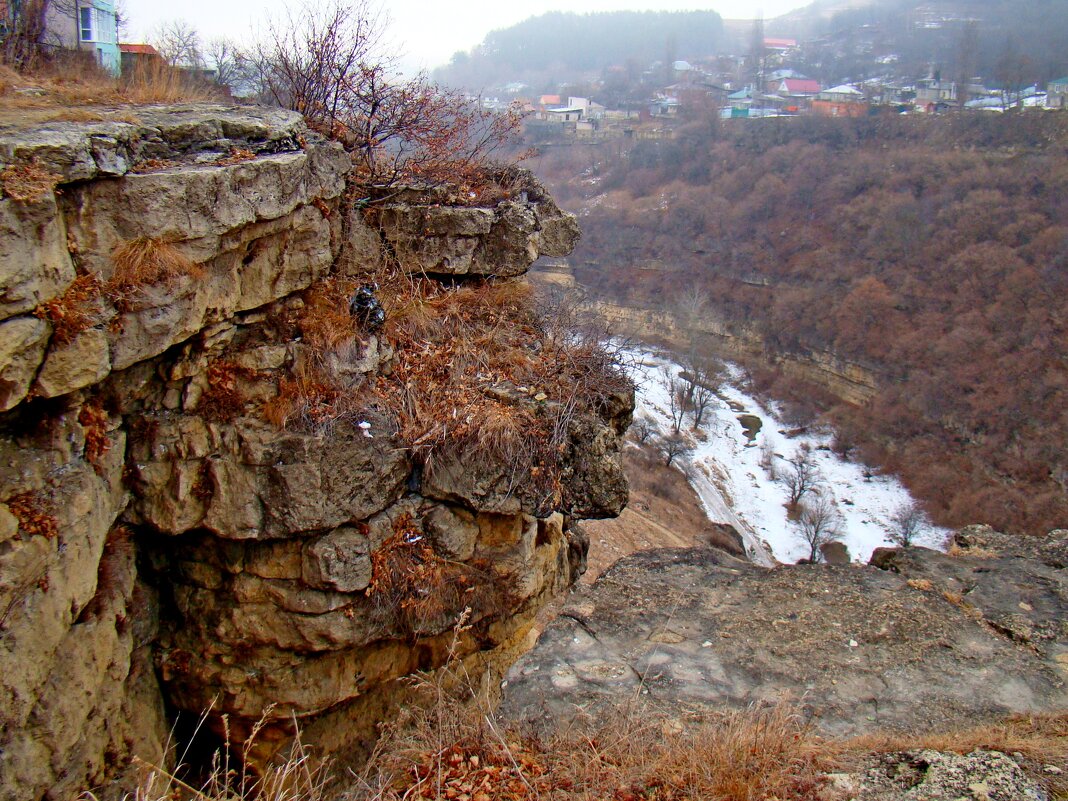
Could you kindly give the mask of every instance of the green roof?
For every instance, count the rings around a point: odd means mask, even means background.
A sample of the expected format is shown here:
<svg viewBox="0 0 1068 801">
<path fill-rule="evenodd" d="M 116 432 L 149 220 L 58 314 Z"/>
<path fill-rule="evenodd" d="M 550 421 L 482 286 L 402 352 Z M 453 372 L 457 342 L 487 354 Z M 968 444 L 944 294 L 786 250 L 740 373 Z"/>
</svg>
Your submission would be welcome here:
<svg viewBox="0 0 1068 801">
<path fill-rule="evenodd" d="M 1060 79 L 1056 80 L 1050 82 L 1050 85 L 1068 85 L 1068 76 L 1067 76 Z"/>
</svg>

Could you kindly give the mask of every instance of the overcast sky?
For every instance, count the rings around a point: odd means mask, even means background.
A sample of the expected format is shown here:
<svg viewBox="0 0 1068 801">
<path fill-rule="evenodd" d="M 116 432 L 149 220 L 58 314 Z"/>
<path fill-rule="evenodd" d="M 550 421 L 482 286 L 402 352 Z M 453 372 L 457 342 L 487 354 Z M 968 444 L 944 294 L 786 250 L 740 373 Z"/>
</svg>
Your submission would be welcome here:
<svg viewBox="0 0 1068 801">
<path fill-rule="evenodd" d="M 770 18 L 807 4 L 807 0 L 710 0 L 704 3 L 688 3 L 683 0 L 573 0 L 566 2 L 546 0 L 382 0 L 381 4 L 391 19 L 390 37 L 407 66 L 432 68 L 444 63 L 458 50 L 466 50 L 479 43 L 489 31 L 511 25 L 529 17 L 553 10 L 584 12 L 623 10 L 676 10 L 713 9 L 725 18 L 750 19 L 761 13 Z M 177 4 L 159 0 L 123 0 L 129 23 L 125 39 L 136 42 L 150 39 L 153 29 L 161 23 L 179 17 L 194 25 L 206 40 L 222 35 L 243 40 L 252 37 L 264 18 L 285 8 L 288 0 L 185 0 Z"/>
</svg>

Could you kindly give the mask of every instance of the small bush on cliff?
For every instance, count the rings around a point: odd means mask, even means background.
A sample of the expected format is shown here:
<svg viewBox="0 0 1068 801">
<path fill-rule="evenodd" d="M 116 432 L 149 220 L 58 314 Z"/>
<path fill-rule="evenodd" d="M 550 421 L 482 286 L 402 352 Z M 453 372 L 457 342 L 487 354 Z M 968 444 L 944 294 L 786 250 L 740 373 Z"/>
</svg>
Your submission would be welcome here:
<svg viewBox="0 0 1068 801">
<path fill-rule="evenodd" d="M 503 113 L 490 112 L 460 94 L 434 85 L 424 75 L 402 80 L 381 46 L 383 27 L 380 15 L 368 0 L 335 0 L 325 4 L 306 2 L 271 24 L 268 35 L 246 59 L 262 97 L 276 104 L 302 113 L 312 128 L 342 143 L 352 155 L 360 182 L 376 188 L 414 181 L 433 184 L 452 184 L 468 190 L 488 182 L 491 158 L 518 137 L 522 117 L 516 106 Z"/>
</svg>

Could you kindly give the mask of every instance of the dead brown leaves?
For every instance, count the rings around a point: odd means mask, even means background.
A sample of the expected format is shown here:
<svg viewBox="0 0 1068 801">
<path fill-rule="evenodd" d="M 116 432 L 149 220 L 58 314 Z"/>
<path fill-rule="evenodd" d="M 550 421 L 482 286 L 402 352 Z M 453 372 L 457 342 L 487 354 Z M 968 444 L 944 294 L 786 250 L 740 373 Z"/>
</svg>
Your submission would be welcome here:
<svg viewBox="0 0 1068 801">
<path fill-rule="evenodd" d="M 18 521 L 21 532 L 33 536 L 43 536 L 49 539 L 55 538 L 59 532 L 57 519 L 51 511 L 51 504 L 41 492 L 28 492 L 15 495 L 8 499 L 6 503 L 9 509 Z"/>
<path fill-rule="evenodd" d="M 498 612 L 513 605 L 507 576 L 502 576 L 488 563 L 477 559 L 462 563 L 447 560 L 436 553 L 427 535 L 415 525 L 413 517 L 408 513 L 398 516 L 393 525 L 393 534 L 371 553 L 372 579 L 366 593 L 373 600 L 377 614 L 390 618 L 386 622 L 399 624 L 408 635 L 435 633 L 450 626 L 452 621 L 467 608 L 480 615 Z"/>
<path fill-rule="evenodd" d="M 62 179 L 62 176 L 51 173 L 35 164 L 26 164 L 22 165 L 9 165 L 0 172 L 0 186 L 4 195 L 19 202 L 27 203 L 34 202 L 54 192 L 55 188 Z"/>
<path fill-rule="evenodd" d="M 54 341 L 58 344 L 69 343 L 80 333 L 104 321 L 106 316 L 101 302 L 105 286 L 97 277 L 91 274 L 79 275 L 62 295 L 38 305 L 34 312 L 35 316 L 52 323 Z"/>
<path fill-rule="evenodd" d="M 111 441 L 108 435 L 108 415 L 99 401 L 85 403 L 79 412 L 78 420 L 83 427 L 85 441 L 84 452 L 85 458 L 99 474 L 103 469 L 103 459 L 111 447 Z"/>
</svg>

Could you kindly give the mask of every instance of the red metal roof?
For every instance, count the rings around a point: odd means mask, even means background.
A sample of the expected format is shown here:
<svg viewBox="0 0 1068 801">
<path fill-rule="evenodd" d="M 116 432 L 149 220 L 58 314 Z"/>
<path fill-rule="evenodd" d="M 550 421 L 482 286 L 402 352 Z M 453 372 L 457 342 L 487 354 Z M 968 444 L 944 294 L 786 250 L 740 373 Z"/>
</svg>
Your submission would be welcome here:
<svg viewBox="0 0 1068 801">
<path fill-rule="evenodd" d="M 793 94 L 815 94 L 820 92 L 821 88 L 819 82 L 813 79 L 785 78 L 780 86 L 788 93 Z"/>
<path fill-rule="evenodd" d="M 157 50 L 151 45 L 147 44 L 120 43 L 119 46 L 120 52 L 142 55 L 159 55 Z"/>
</svg>

